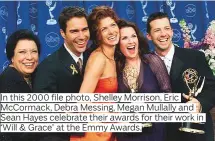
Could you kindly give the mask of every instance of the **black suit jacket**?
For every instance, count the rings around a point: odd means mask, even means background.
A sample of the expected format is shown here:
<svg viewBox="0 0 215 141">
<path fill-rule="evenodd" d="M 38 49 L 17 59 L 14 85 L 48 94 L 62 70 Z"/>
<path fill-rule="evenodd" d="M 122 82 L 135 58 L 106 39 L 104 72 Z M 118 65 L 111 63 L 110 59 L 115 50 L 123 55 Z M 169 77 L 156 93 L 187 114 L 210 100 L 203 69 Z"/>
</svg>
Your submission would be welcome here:
<svg viewBox="0 0 215 141">
<path fill-rule="evenodd" d="M 198 72 L 198 76 L 205 76 L 206 78 L 205 84 L 203 89 L 201 93 L 197 96 L 197 98 L 200 102 L 202 106 L 202 112 L 207 114 L 206 115 L 206 119 L 205 128 L 206 134 L 204 135 L 196 135 L 179 131 L 178 128 L 182 125 L 179 123 L 175 123 L 167 124 L 167 141 L 189 141 L 198 141 L 196 140 L 203 141 L 213 141 L 213 125 L 211 117 L 209 110 L 214 106 L 215 100 L 215 80 L 211 70 L 210 69 L 207 63 L 205 58 L 204 53 L 201 52 L 196 50 L 175 47 L 175 51 L 170 72 L 171 83 L 172 87 L 172 91 L 175 93 L 183 93 L 188 94 L 189 90 L 184 81 L 182 76 L 183 72 L 189 68 L 193 68 L 194 69 Z M 184 98 L 182 97 L 182 102 L 186 102 Z"/>
<path fill-rule="evenodd" d="M 89 55 L 87 52 L 83 54 L 83 67 L 82 72 L 80 72 L 76 62 L 75 61 L 68 52 L 63 45 L 58 49 L 58 50 L 49 56 L 44 60 L 42 61 L 38 67 L 34 78 L 33 87 L 33 92 L 40 93 L 78 93 L 82 82 L 83 80 L 83 74 L 86 63 L 87 60 Z M 69 135 L 74 134 L 80 136 L 84 136 L 84 133 L 61 133 L 57 134 L 53 134 L 39 134 L 40 138 L 36 140 L 38 141 L 42 141 L 46 138 L 50 138 L 52 140 L 56 138 L 57 135 L 61 140 L 65 140 L 69 141 Z"/>
<path fill-rule="evenodd" d="M 80 72 L 76 62 L 74 60 L 65 48 L 66 47 L 62 46 L 55 52 L 49 56 L 44 60 L 40 63 L 36 72 L 33 84 L 33 92 L 42 93 L 78 93 L 83 79 L 83 74 L 82 76 Z M 85 52 L 84 54 L 83 65 L 85 66 L 88 56 Z M 84 69 L 81 70 L 84 71 Z"/>
</svg>

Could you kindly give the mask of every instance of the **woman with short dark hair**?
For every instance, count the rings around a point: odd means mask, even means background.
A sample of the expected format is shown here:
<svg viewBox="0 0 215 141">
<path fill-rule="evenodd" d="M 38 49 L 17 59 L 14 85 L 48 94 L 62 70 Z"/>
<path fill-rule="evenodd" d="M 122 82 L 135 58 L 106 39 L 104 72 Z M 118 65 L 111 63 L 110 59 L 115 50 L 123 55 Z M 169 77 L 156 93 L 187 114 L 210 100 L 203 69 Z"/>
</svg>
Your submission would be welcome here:
<svg viewBox="0 0 215 141">
<path fill-rule="evenodd" d="M 30 31 L 25 29 L 21 29 L 13 33 L 8 39 L 6 46 L 6 51 L 7 57 L 11 63 L 10 64 L 2 73 L 0 76 L 0 92 L 3 93 L 27 93 L 32 92 L 31 76 L 38 64 L 39 57 L 40 51 L 40 44 L 39 40 L 36 35 L 35 35 Z"/>
<path fill-rule="evenodd" d="M 38 38 L 31 31 L 24 29 L 15 32 L 8 38 L 6 46 L 6 52 L 8 60 L 11 62 L 9 66 L 0 74 L 0 93 L 31 93 L 32 91 L 32 87 L 31 80 L 32 74 L 35 70 L 38 64 L 39 57 L 40 51 L 40 43 Z M 0 136 L 0 140 L 3 141 L 15 141 L 24 140 L 20 138 L 24 135 L 21 133 L 1 133 Z"/>
</svg>

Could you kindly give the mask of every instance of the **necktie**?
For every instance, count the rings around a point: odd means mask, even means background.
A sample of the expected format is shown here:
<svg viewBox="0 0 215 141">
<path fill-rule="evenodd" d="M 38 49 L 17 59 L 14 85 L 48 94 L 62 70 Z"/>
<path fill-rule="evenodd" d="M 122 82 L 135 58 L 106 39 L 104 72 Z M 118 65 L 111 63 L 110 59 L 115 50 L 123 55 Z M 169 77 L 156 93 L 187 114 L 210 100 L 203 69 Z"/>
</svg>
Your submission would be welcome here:
<svg viewBox="0 0 215 141">
<path fill-rule="evenodd" d="M 168 58 L 164 57 L 163 60 L 168 72 L 169 75 L 171 67 L 170 64 L 170 60 Z"/>
<path fill-rule="evenodd" d="M 80 72 L 82 72 L 82 62 L 81 58 L 79 58 L 77 64 L 79 68 Z"/>
</svg>

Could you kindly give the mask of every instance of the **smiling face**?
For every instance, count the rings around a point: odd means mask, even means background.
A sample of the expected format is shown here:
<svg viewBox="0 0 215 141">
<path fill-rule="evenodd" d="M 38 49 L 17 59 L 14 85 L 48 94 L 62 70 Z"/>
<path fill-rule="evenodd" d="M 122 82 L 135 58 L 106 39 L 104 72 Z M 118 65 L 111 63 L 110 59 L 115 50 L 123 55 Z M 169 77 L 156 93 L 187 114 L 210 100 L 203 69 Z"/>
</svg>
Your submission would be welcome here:
<svg viewBox="0 0 215 141">
<path fill-rule="evenodd" d="M 111 47 L 116 45 L 119 41 L 119 30 L 118 26 L 114 20 L 112 18 L 108 17 L 100 20 L 98 28 L 99 28 L 98 33 L 99 31 L 98 36 L 99 40 L 100 39 L 102 44 L 107 46 L 111 46 Z"/>
<path fill-rule="evenodd" d="M 132 27 L 125 27 L 120 29 L 120 49 L 121 51 L 127 59 L 131 59 L 139 57 L 138 56 L 139 43 L 136 32 L 135 31 Z"/>
<path fill-rule="evenodd" d="M 11 60 L 12 62 L 13 67 L 25 76 L 27 76 L 34 72 L 34 71 L 38 64 L 38 57 L 39 59 L 38 49 L 35 42 L 31 40 L 19 40 L 14 51 L 14 55 Z"/>
<path fill-rule="evenodd" d="M 170 49 L 172 45 L 173 30 L 172 29 L 169 20 L 166 18 L 160 18 L 162 19 L 157 19 L 150 22 L 151 31 L 147 34 L 147 38 L 153 42 L 154 43 L 156 52 L 160 54 L 162 51 L 162 54 L 167 54 Z"/>
<path fill-rule="evenodd" d="M 87 21 L 85 17 L 74 17 L 67 21 L 66 25 L 66 29 L 65 33 L 62 29 L 60 31 L 66 45 L 69 49 L 71 51 L 77 56 L 80 56 L 86 49 L 87 44 L 90 37 L 89 29 L 88 26 Z"/>
</svg>

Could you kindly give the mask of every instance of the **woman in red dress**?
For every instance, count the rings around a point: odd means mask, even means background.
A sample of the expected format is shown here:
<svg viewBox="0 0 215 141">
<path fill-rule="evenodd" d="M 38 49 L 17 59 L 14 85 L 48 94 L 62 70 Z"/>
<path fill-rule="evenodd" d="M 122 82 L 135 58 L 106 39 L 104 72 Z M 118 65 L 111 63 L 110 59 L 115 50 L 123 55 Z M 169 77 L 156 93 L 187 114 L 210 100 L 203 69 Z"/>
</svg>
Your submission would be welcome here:
<svg viewBox="0 0 215 141">
<path fill-rule="evenodd" d="M 91 35 L 91 40 L 93 40 L 96 45 L 96 49 L 92 52 L 88 60 L 85 71 L 84 78 L 82 85 L 80 89 L 80 93 L 116 93 L 118 84 L 117 82 L 116 67 L 114 57 L 115 47 L 119 40 L 119 29 L 117 24 L 118 18 L 114 11 L 110 7 L 104 6 L 99 6 L 92 10 L 92 12 L 89 16 L 88 21 L 89 26 Z M 108 132 L 98 133 L 87 132 L 84 137 L 71 137 L 70 140 L 72 141 L 76 140 L 81 141 L 115 141 L 115 138 L 112 133 Z"/>
</svg>

